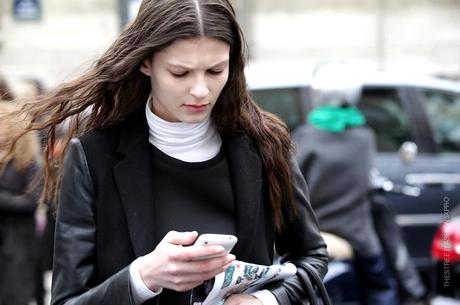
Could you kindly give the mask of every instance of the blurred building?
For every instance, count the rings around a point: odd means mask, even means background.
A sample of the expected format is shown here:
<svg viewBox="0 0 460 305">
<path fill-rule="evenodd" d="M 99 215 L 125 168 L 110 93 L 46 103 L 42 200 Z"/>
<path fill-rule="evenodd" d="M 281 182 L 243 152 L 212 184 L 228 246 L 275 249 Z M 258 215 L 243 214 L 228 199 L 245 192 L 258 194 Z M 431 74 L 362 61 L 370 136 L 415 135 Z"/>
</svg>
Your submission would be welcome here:
<svg viewBox="0 0 460 305">
<path fill-rule="evenodd" d="M 23 0 L 24 6 L 37 4 L 40 8 L 40 15 L 35 19 L 22 19 L 22 15 L 16 16 L 17 0 L 0 0 L 0 38 L 1 42 L 0 53 L 0 73 L 13 80 L 31 76 L 42 79 L 48 87 L 70 78 L 82 71 L 100 54 L 105 50 L 116 36 L 120 28 L 118 5 L 117 0 L 80 0 L 76 1 L 48 0 Z M 27 14 L 29 8 L 24 10 L 21 14 Z"/>
<path fill-rule="evenodd" d="M 460 76 L 460 0 L 332 0 L 254 0 L 252 23 L 252 56 L 257 59 L 271 59 L 280 57 L 295 58 L 305 57 L 309 60 L 315 60 L 326 57 L 343 57 L 359 62 L 376 70 L 399 70 L 456 77 Z"/>
<path fill-rule="evenodd" d="M 460 76 L 460 0 L 307 0 L 233 0 L 237 9 L 250 46 L 250 59 L 256 61 L 268 61 L 289 59 L 313 62 L 325 57 L 344 57 L 376 70 L 400 70 L 449 76 Z M 49 86 L 73 77 L 84 69 L 108 47 L 119 31 L 122 23 L 132 17 L 138 5 L 139 0 L 1 0 L 0 5 L 0 71 L 8 78 L 20 78 L 24 76 L 33 76 L 42 79 Z M 18 3 L 40 7 L 38 17 L 30 19 L 18 17 Z"/>
</svg>

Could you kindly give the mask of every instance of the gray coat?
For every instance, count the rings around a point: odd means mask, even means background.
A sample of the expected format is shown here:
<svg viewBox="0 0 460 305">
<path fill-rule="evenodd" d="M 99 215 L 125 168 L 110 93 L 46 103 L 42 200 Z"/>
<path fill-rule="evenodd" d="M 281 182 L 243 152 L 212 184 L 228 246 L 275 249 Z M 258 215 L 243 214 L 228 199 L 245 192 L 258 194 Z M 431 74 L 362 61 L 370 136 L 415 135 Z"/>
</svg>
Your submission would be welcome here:
<svg viewBox="0 0 460 305">
<path fill-rule="evenodd" d="M 373 156 L 375 152 L 374 134 L 369 128 L 365 127 L 350 128 L 341 133 L 326 132 L 309 125 L 305 125 L 297 129 L 293 137 L 297 147 L 297 158 L 301 171 L 306 179 L 310 190 L 311 203 L 318 219 L 321 231 L 329 232 L 345 239 L 350 242 L 356 254 L 363 257 L 375 256 L 381 253 L 381 247 L 373 225 L 368 198 L 369 186 L 369 175 Z"/>
</svg>

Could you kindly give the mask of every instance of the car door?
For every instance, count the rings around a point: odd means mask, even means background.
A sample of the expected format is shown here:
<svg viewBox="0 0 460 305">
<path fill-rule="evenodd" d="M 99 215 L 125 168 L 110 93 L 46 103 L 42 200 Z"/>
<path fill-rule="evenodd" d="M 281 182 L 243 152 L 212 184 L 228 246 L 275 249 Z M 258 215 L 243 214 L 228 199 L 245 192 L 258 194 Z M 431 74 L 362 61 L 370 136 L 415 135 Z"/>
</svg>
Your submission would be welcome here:
<svg viewBox="0 0 460 305">
<path fill-rule="evenodd" d="M 421 194 L 416 197 L 398 193 L 388 193 L 389 202 L 397 213 L 397 222 L 401 227 L 411 256 L 418 267 L 428 271 L 432 265 L 430 254 L 431 241 L 437 226 L 444 220 L 446 207 L 451 208 L 458 203 L 459 195 L 456 180 L 460 161 L 456 153 L 451 154 L 437 153 L 432 131 L 436 129 L 430 124 L 434 116 L 441 115 L 433 110 L 426 112 L 426 106 L 432 103 L 424 92 L 411 87 L 403 86 L 374 86 L 364 86 L 362 97 L 359 106 L 365 115 L 369 125 L 375 130 L 378 153 L 376 160 L 376 165 L 382 174 L 394 182 L 400 184 L 412 184 L 421 187 Z M 402 144 L 408 141 L 415 143 L 419 149 L 419 154 L 413 163 L 404 163 L 399 156 L 398 152 Z M 438 116 L 435 120 L 443 120 Z"/>
<path fill-rule="evenodd" d="M 448 221 L 452 210 L 459 204 L 460 200 L 460 83 L 457 90 L 450 90 L 443 89 L 418 87 L 413 90 L 414 100 L 418 101 L 424 115 L 427 119 L 433 142 L 433 148 L 428 152 L 419 157 L 425 158 L 430 165 L 423 173 L 419 174 L 415 173 L 405 179 L 412 183 L 422 186 L 425 191 L 431 190 L 435 194 L 435 198 L 438 203 L 438 209 L 442 214 L 442 221 Z"/>
</svg>

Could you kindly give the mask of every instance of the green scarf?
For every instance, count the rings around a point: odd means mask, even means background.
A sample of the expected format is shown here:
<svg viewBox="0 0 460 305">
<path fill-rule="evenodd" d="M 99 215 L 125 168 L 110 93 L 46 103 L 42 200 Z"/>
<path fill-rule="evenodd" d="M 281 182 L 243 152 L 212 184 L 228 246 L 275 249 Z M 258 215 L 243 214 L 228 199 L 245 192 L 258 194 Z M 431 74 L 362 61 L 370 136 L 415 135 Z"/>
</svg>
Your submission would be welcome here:
<svg viewBox="0 0 460 305">
<path fill-rule="evenodd" d="M 355 127 L 364 125 L 366 122 L 364 117 L 362 113 L 355 107 L 346 107 L 346 108 L 334 106 L 321 106 L 312 110 L 308 115 L 308 122 L 312 125 L 319 129 L 331 132 L 342 133 L 347 127 Z"/>
</svg>

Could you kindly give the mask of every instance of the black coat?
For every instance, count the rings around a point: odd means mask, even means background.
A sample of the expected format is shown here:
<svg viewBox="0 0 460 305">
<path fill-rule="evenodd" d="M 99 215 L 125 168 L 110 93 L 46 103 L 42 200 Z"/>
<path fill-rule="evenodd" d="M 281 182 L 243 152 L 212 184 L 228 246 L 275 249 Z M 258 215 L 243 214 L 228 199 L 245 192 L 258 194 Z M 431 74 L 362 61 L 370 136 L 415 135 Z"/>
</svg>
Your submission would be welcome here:
<svg viewBox="0 0 460 305">
<path fill-rule="evenodd" d="M 34 297 L 35 281 L 35 272 L 37 261 L 37 239 L 35 231 L 35 222 L 34 215 L 37 205 L 37 194 L 32 192 L 28 192 L 28 187 L 36 172 L 37 166 L 33 165 L 21 171 L 17 170 L 11 161 L 7 166 L 4 172 L 0 173 L 0 304 L 11 304 L 13 305 L 26 304 Z"/>
<path fill-rule="evenodd" d="M 138 111 L 120 124 L 110 129 L 93 133 L 71 141 L 66 158 L 56 226 L 55 256 L 53 277 L 52 304 L 132 304 L 129 283 L 129 264 L 136 258 L 152 251 L 156 246 L 152 205 L 155 189 L 151 177 L 151 145 L 148 141 L 148 128 L 143 111 Z M 295 181 L 295 196 L 300 212 L 296 218 L 288 221 L 283 234 L 276 234 L 266 202 L 265 172 L 258 152 L 253 142 L 246 135 L 223 139 L 223 148 L 229 163 L 237 212 L 237 236 L 239 240 L 233 251 L 238 260 L 271 265 L 274 254 L 273 245 L 276 241 L 277 251 L 288 260 L 302 259 L 313 265 L 322 277 L 327 268 L 327 256 L 324 242 L 319 234 L 317 223 L 305 193 L 306 186 L 297 166 L 293 166 Z M 296 278 L 271 285 L 270 289 L 282 305 L 293 304 L 303 296 Z M 146 303 L 156 304 L 157 297 Z"/>
</svg>

